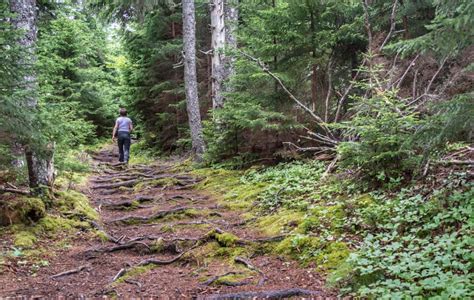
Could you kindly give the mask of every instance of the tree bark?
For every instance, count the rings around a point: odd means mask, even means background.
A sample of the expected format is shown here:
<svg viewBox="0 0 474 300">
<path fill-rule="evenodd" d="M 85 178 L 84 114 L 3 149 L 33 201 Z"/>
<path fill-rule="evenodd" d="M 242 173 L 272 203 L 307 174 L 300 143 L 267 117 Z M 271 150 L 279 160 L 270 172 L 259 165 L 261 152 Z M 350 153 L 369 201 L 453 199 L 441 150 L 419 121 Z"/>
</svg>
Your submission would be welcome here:
<svg viewBox="0 0 474 300">
<path fill-rule="evenodd" d="M 232 91 L 228 81 L 230 77 L 234 72 L 234 66 L 235 60 L 232 56 L 226 55 L 226 50 L 237 47 L 236 31 L 238 20 L 238 15 L 237 0 L 210 0 L 210 9 L 212 36 L 212 74 L 211 78 L 212 86 L 212 94 L 213 109 L 219 109 L 224 105 L 225 98 L 223 93 Z"/>
<path fill-rule="evenodd" d="M 37 13 L 36 0 L 10 0 L 10 10 L 14 15 L 11 20 L 13 27 L 22 33 L 18 39 L 18 44 L 27 54 L 19 64 L 32 65 L 36 62 L 35 48 L 37 39 Z M 32 193 L 41 193 L 41 187 L 51 187 L 54 179 L 54 159 L 53 161 L 54 145 L 38 150 L 38 145 L 24 145 L 29 177 L 29 183 Z M 32 67 L 29 67 L 28 74 L 19 79 L 19 85 L 23 87 L 26 92 L 24 98 L 24 103 L 25 107 L 35 113 L 38 101 L 36 97 L 37 87 L 37 80 L 36 75 Z"/>
<path fill-rule="evenodd" d="M 199 104 L 197 84 L 196 65 L 195 14 L 195 6 L 193 0 L 183 0 L 182 4 L 183 14 L 183 41 L 184 63 L 184 77 L 186 96 L 188 119 L 191 132 L 192 146 L 192 150 L 197 160 L 200 161 L 205 150 L 205 146 L 202 133 L 202 128 Z"/>
</svg>

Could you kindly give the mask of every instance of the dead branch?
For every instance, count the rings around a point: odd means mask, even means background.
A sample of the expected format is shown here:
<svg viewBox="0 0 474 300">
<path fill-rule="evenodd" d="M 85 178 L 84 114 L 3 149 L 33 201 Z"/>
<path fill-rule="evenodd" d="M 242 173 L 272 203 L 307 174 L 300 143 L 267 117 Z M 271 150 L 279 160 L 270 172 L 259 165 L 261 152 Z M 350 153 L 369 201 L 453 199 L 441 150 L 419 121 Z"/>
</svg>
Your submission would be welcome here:
<svg viewBox="0 0 474 300">
<path fill-rule="evenodd" d="M 322 291 L 309 290 L 297 288 L 292 289 L 278 290 L 267 291 L 251 292 L 245 292 L 225 294 L 206 295 L 199 299 L 219 300 L 252 299 L 280 299 L 293 297 L 300 296 L 322 296 Z"/>
<path fill-rule="evenodd" d="M 50 276 L 50 278 L 54 279 L 57 278 L 74 274 L 78 273 L 84 270 L 89 266 L 87 265 L 83 265 L 75 269 L 73 269 L 66 271 Z"/>
<path fill-rule="evenodd" d="M 370 52 L 372 49 L 372 40 L 373 42 L 371 26 L 369 16 L 368 8 L 369 4 L 368 5 L 368 0 L 362 0 L 362 3 L 364 11 L 364 24 L 367 32 L 368 38 L 368 48 Z"/>
<path fill-rule="evenodd" d="M 18 189 L 17 188 L 1 187 L 0 188 L 0 193 L 14 193 L 24 195 L 29 195 L 30 193 L 30 191 Z"/>
<path fill-rule="evenodd" d="M 124 268 L 123 268 L 119 270 L 117 274 L 113 277 L 112 282 L 114 282 L 125 274 L 128 271 Z"/>
<path fill-rule="evenodd" d="M 395 0 L 393 3 L 392 9 L 390 17 L 390 28 L 388 33 L 386 37 L 380 47 L 379 50 L 382 50 L 385 45 L 387 44 L 391 37 L 395 29 L 396 23 L 396 13 L 398 2 L 398 0 Z"/>
<path fill-rule="evenodd" d="M 408 66 L 403 74 L 398 80 L 394 82 L 392 86 L 396 84 L 396 87 L 397 89 L 400 88 L 400 87 L 408 73 L 411 68 L 412 67 L 414 66 L 417 59 L 419 58 L 420 54 L 417 54 L 414 59 L 410 62 L 409 66 Z"/>
<path fill-rule="evenodd" d="M 436 164 L 449 165 L 466 165 L 471 166 L 469 165 L 474 165 L 474 160 L 439 160 L 441 161 L 436 161 Z"/>
<path fill-rule="evenodd" d="M 326 132 L 328 133 L 330 132 L 329 128 L 325 125 L 323 120 L 318 116 L 309 108 L 305 105 L 290 92 L 279 77 L 269 70 L 267 66 L 263 62 L 256 58 L 242 51 L 236 50 L 245 57 L 254 62 L 262 69 L 262 71 L 266 73 L 275 80 L 278 84 L 289 97 L 301 108 L 314 118 L 319 126 Z"/>
</svg>

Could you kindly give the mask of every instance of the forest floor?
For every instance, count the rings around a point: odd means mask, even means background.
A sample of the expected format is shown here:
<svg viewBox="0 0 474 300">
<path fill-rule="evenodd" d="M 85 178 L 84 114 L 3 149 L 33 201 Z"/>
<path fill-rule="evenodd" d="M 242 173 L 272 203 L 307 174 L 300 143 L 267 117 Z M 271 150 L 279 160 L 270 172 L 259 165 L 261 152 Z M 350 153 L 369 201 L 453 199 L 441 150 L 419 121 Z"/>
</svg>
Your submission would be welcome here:
<svg viewBox="0 0 474 300">
<path fill-rule="evenodd" d="M 301 297 L 310 298 L 336 298 L 336 292 L 325 288 L 323 276 L 315 272 L 311 266 L 303 267 L 296 262 L 270 253 L 271 244 L 281 240 L 280 236 L 265 236 L 254 224 L 250 224 L 242 217 L 246 212 L 221 204 L 215 195 L 193 188 L 201 179 L 189 173 L 178 171 L 173 161 L 157 161 L 151 164 L 123 166 L 115 164 L 116 155 L 109 147 L 94 154 L 94 172 L 83 191 L 100 215 L 99 221 L 92 224 L 102 233 L 95 235 L 79 232 L 68 238 L 68 245 L 49 254 L 47 265 L 40 268 L 32 275 L 28 267 L 20 264 L 11 265 L 0 273 L 0 297 L 98 297 L 142 297 L 216 299 Z M 42 246 L 47 248 L 52 241 L 42 241 Z"/>
</svg>

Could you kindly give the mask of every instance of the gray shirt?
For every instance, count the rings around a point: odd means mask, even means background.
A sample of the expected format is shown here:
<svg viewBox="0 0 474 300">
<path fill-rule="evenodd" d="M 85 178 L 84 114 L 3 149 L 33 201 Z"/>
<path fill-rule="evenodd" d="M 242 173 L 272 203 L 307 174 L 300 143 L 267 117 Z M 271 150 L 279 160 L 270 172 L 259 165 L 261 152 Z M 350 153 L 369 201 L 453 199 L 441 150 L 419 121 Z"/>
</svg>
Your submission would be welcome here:
<svg viewBox="0 0 474 300">
<path fill-rule="evenodd" d="M 116 119 L 117 129 L 118 127 L 117 131 L 120 132 L 130 132 L 130 126 L 132 123 L 131 119 L 127 117 L 120 117 Z"/>
</svg>

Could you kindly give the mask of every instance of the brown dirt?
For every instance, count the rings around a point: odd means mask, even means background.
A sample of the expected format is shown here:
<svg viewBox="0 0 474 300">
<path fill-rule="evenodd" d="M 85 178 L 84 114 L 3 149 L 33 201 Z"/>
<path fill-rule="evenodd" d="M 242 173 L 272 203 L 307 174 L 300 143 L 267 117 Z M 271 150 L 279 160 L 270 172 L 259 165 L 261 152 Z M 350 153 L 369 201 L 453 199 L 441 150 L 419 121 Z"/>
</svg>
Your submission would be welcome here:
<svg viewBox="0 0 474 300">
<path fill-rule="evenodd" d="M 137 165 L 124 168 L 112 166 L 116 156 L 109 150 L 104 150 L 93 156 L 98 174 L 90 179 L 88 194 L 93 205 L 100 213 L 101 223 L 108 234 L 118 239 L 118 243 L 104 242 L 89 232 L 78 232 L 68 239 L 69 247 L 57 249 L 47 257 L 49 264 L 33 273 L 29 268 L 12 260 L 0 273 L 0 297 L 11 297 L 20 299 L 43 298 L 101 298 L 108 297 L 131 298 L 141 297 L 164 298 L 196 298 L 203 299 L 221 294 L 246 292 L 270 291 L 299 288 L 317 292 L 313 298 L 323 299 L 336 298 L 335 292 L 324 288 L 324 278 L 309 267 L 301 267 L 297 262 L 256 250 L 247 245 L 242 246 L 222 247 L 213 238 L 203 239 L 205 235 L 215 228 L 231 233 L 246 241 L 253 240 L 261 237 L 250 228 L 241 225 L 241 212 L 233 211 L 219 205 L 213 197 L 192 189 L 191 185 L 196 179 L 185 173 L 181 180 L 190 185 L 151 185 L 140 191 L 135 191 L 131 188 L 96 188 L 105 179 L 111 179 L 110 183 L 124 181 L 120 176 L 130 174 L 131 170 L 136 173 L 133 178 L 142 179 L 150 175 L 165 174 L 169 177 L 178 175 L 169 171 L 171 163 L 159 162 L 148 166 Z M 100 250 L 124 244 L 133 239 L 145 236 L 167 240 L 186 238 L 192 240 L 179 243 L 173 248 L 152 252 L 144 244 L 138 244 L 133 248 L 111 252 L 104 252 Z M 111 221 L 128 216 L 149 216 L 158 212 L 181 207 L 194 208 L 190 213 L 181 213 L 144 223 L 124 224 Z M 208 285 L 203 284 L 206 280 L 228 272 L 242 273 L 241 277 L 232 281 L 240 286 L 226 286 L 225 280 Z M 138 207 L 119 209 L 105 205 L 134 199 L 138 196 L 151 196 L 153 200 L 140 203 Z M 187 252 L 173 263 L 165 265 L 150 265 L 138 269 L 134 266 L 147 259 L 167 260 L 178 256 L 183 252 Z M 234 262 L 236 247 L 240 247 L 239 257 L 243 257 L 261 272 L 253 270 Z M 52 275 L 79 268 L 85 266 L 82 271 L 52 279 Z M 123 268 L 129 272 L 113 283 L 113 278 Z M 5 247 L 10 242 L 8 238 L 0 246 Z M 140 240 L 149 245 L 151 240 Z M 42 242 L 42 246 L 48 247 L 48 242 Z M 202 241 L 197 243 L 193 239 Z"/>
</svg>

